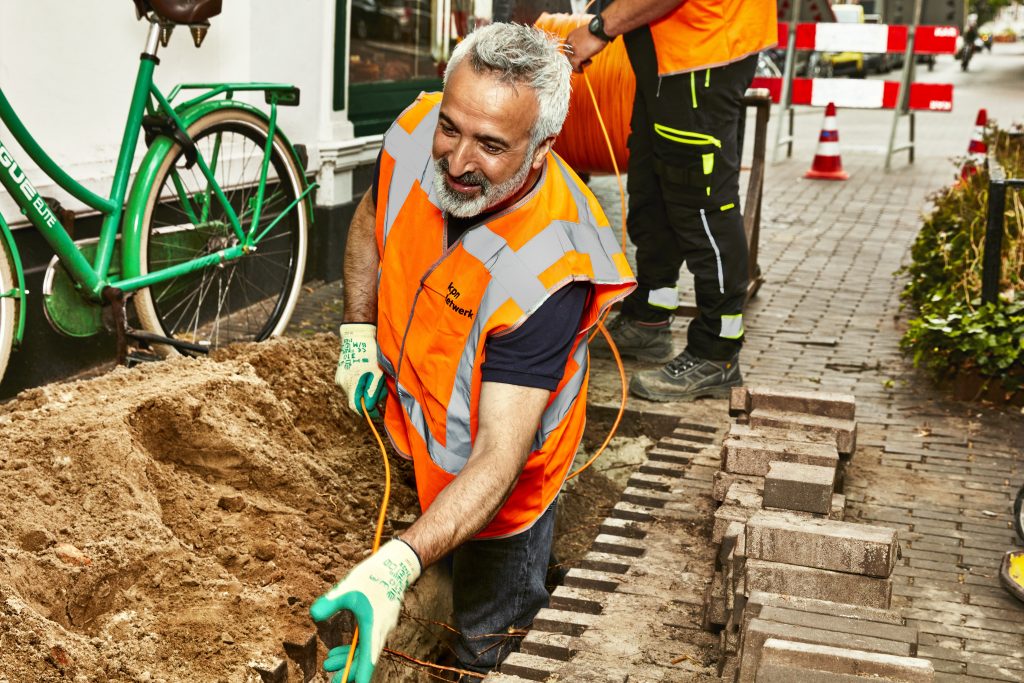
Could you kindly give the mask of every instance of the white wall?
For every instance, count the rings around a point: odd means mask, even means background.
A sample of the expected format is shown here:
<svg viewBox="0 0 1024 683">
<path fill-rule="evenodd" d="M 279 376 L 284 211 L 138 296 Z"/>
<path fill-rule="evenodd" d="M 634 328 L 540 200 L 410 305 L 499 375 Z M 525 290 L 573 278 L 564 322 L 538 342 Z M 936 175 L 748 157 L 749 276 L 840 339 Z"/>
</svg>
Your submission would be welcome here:
<svg viewBox="0 0 1024 683">
<path fill-rule="evenodd" d="M 25 124 L 48 153 L 74 177 L 101 196 L 108 196 L 141 50 L 144 46 L 148 24 L 137 20 L 130 0 L 0 0 L 0 86 Z M 168 48 L 161 48 L 155 81 L 166 94 L 178 82 L 241 81 L 275 81 L 293 83 L 303 90 L 300 108 L 280 108 L 279 122 L 293 142 L 308 145 L 311 169 L 319 168 L 319 141 L 331 138 L 331 91 L 333 51 L 334 0 L 226 0 L 222 14 L 210 20 L 212 25 L 203 47 L 196 50 L 186 27 L 177 28 Z M 14 141 L 8 130 L 0 123 L 0 140 L 13 151 L 43 195 L 57 196 L 67 208 L 85 208 L 49 182 Z M 0 189 L 0 211 L 14 224 L 21 216 L 9 198 Z M 141 142 L 137 157 L 146 150 Z"/>
</svg>

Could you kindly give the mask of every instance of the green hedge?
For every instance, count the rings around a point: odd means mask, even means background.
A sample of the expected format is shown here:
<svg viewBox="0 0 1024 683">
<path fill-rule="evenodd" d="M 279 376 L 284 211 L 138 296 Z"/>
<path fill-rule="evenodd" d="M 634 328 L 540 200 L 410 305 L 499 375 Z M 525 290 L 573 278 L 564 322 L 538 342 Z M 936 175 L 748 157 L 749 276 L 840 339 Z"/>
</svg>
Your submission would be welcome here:
<svg viewBox="0 0 1024 683">
<path fill-rule="evenodd" d="M 926 219 L 911 251 L 912 263 L 905 269 L 910 278 L 903 294 L 917 312 L 901 342 L 903 349 L 913 356 L 915 364 L 926 368 L 939 380 L 951 380 L 962 374 L 975 375 L 1000 384 L 1009 394 L 1024 389 L 1024 201 L 1020 192 L 1008 190 L 999 301 L 991 304 L 981 305 L 981 286 L 988 194 L 988 174 L 984 169 L 967 180 L 933 195 L 934 210 Z M 986 134 L 990 149 L 1009 177 L 1024 178 L 1024 131 L 1004 131 L 991 127 Z"/>
</svg>

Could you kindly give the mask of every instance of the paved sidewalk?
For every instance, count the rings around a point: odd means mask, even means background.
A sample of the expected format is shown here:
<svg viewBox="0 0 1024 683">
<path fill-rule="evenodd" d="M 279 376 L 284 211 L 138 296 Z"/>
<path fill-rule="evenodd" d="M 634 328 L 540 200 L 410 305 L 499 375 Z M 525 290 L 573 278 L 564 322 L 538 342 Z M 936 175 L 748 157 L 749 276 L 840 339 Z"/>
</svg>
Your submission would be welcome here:
<svg viewBox="0 0 1024 683">
<path fill-rule="evenodd" d="M 768 186 L 768 225 L 761 262 L 769 280 L 749 311 L 750 342 L 744 357 L 748 382 L 792 386 L 812 385 L 854 393 L 858 401 L 859 447 L 845 482 L 850 519 L 881 523 L 900 529 L 905 559 L 894 575 L 894 604 L 922 632 L 920 656 L 932 659 L 939 680 L 960 680 L 960 676 L 1012 681 L 1024 680 L 1024 607 L 1001 588 L 997 571 L 1004 552 L 1018 543 L 1010 523 L 1013 497 L 1024 480 L 1024 417 L 1016 410 L 998 410 L 948 400 L 899 353 L 898 342 L 904 328 L 898 295 L 906 279 L 892 275 L 906 261 L 928 193 L 949 182 L 953 168 L 941 162 L 927 162 L 899 173 L 881 174 L 878 156 L 847 163 L 852 179 L 846 183 L 792 182 L 803 164 L 793 162 L 773 167 Z"/>
<path fill-rule="evenodd" d="M 887 525 L 899 529 L 904 550 L 902 563 L 894 574 L 894 605 L 922 633 L 920 655 L 933 661 L 939 680 L 1024 680 L 1024 607 L 1001 588 L 997 571 L 1004 552 L 1018 544 L 1011 522 L 1013 496 L 1024 481 L 1024 418 L 1017 409 L 1000 410 L 950 400 L 910 364 L 897 347 L 907 318 L 899 297 L 905 278 L 895 273 L 906 261 L 930 193 L 949 183 L 955 169 L 939 157 L 885 175 L 879 155 L 844 156 L 851 178 L 846 183 L 802 180 L 806 159 L 785 162 L 769 168 L 760 262 L 767 281 L 745 314 L 748 336 L 741 362 L 747 384 L 848 392 L 856 395 L 859 425 L 858 450 L 846 477 L 847 519 Z M 724 402 L 704 401 L 695 408 L 673 406 L 684 416 L 690 411 L 705 414 L 719 402 L 724 423 Z M 673 323 L 677 349 L 684 347 L 686 319 Z M 600 186 L 602 204 L 615 207 L 613 187 Z M 601 365 L 594 370 L 610 383 L 613 370 Z M 633 399 L 632 408 L 651 405 Z"/>
</svg>

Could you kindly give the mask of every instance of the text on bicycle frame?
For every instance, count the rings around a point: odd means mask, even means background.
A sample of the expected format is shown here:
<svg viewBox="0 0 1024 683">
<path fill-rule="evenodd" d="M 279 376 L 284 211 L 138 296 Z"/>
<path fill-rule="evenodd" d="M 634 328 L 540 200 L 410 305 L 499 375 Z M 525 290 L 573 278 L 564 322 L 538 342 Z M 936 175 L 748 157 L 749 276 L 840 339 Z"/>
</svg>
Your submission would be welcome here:
<svg viewBox="0 0 1024 683">
<path fill-rule="evenodd" d="M 15 185 L 19 186 L 28 201 L 38 212 L 43 221 L 50 227 L 55 227 L 57 220 L 44 200 L 39 194 L 28 178 L 26 173 L 10 155 L 6 147 L 0 143 L 0 166 L 8 170 L 8 174 Z"/>
</svg>

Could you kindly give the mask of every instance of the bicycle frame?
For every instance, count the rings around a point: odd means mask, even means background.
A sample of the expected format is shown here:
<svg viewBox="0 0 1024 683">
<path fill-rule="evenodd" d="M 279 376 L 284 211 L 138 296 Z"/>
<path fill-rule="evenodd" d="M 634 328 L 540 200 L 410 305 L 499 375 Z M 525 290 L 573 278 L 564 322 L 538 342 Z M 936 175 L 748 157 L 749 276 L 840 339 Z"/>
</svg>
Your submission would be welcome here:
<svg viewBox="0 0 1024 683">
<path fill-rule="evenodd" d="M 264 229 L 259 225 L 266 186 L 271 147 L 275 138 L 278 105 L 298 104 L 298 90 L 292 85 L 268 83 L 187 84 L 175 87 L 168 99 L 153 82 L 159 27 L 154 23 L 150 28 L 146 51 L 142 54 L 109 197 L 101 197 L 76 181 L 51 158 L 30 134 L 0 88 L 0 118 L 21 146 L 46 175 L 75 198 L 104 215 L 94 261 L 90 264 L 20 165 L 0 139 L 0 181 L 30 221 L 41 233 L 70 274 L 84 296 L 96 302 L 100 302 L 104 288 L 113 287 L 130 292 L 223 262 L 237 259 L 253 249 L 278 221 L 306 199 L 315 186 L 311 184 Z M 126 213 L 125 204 L 133 158 L 145 115 L 158 113 L 167 117 L 179 131 L 187 131 L 188 112 L 209 104 L 209 100 L 223 94 L 229 100 L 238 91 L 263 91 L 270 107 L 269 130 L 251 224 L 246 232 L 204 156 L 197 154 L 196 163 L 223 209 L 239 243 L 198 258 L 149 273 L 111 279 L 111 269 L 119 228 Z M 0 216 L 1 235 L 11 247 L 20 289 L 0 293 L 0 297 L 19 297 L 24 311 L 23 269 L 8 228 Z M 175 107 L 170 102 L 184 89 L 205 89 L 209 90 Z M 122 252 L 122 274 L 139 270 L 132 262 L 133 256 L 126 247 Z M 188 196 L 178 196 L 191 216 L 195 217 Z M 23 324 L 19 324 L 16 341 L 20 341 Z M 144 182 L 141 171 L 135 183 Z M 235 102 L 232 106 L 249 107 Z"/>
</svg>

